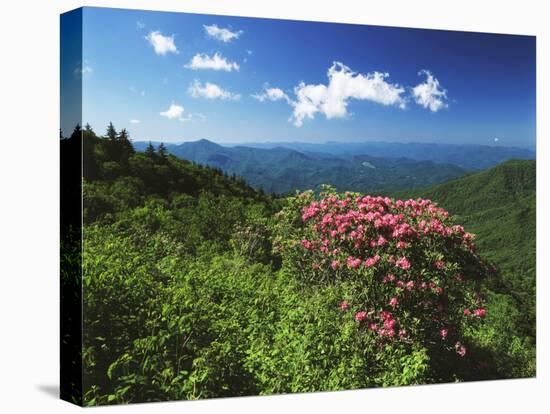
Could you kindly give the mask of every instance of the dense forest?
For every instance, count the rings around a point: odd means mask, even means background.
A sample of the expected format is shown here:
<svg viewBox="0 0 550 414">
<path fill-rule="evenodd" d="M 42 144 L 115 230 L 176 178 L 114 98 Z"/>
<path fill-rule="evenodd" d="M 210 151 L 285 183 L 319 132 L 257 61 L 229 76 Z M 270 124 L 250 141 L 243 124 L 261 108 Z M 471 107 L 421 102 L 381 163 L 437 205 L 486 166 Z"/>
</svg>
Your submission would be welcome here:
<svg viewBox="0 0 550 414">
<path fill-rule="evenodd" d="M 339 193 L 331 187 L 281 197 L 254 189 L 241 178 L 170 155 L 164 145 L 148 145 L 142 153 L 134 150 L 127 130 L 116 131 L 111 123 L 102 137 L 89 126 L 76 128 L 71 137 L 62 139 L 62 148 L 72 140 L 82 140 L 83 178 L 83 287 L 82 404 L 91 405 L 330 390 L 534 376 L 535 372 L 535 256 L 535 161 L 510 161 L 495 168 L 436 186 L 384 197 L 353 193 Z M 73 251 L 62 248 L 62 270 L 74 262 Z M 64 271 L 61 278 L 75 277 Z"/>
</svg>

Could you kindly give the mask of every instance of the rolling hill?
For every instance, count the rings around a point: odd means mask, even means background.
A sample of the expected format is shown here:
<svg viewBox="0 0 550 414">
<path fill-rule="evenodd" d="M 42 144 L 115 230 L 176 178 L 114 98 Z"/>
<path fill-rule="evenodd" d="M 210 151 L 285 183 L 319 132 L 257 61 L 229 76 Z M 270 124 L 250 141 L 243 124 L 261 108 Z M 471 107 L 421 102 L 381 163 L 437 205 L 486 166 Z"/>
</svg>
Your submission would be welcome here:
<svg viewBox="0 0 550 414">
<path fill-rule="evenodd" d="M 225 147 L 206 140 L 200 140 L 178 144 L 166 144 L 167 150 L 175 156 L 201 164 L 222 169 L 224 172 L 242 177 L 253 187 L 280 194 L 286 194 L 296 190 L 319 189 L 321 184 L 331 184 L 341 191 L 380 192 L 401 190 L 432 185 L 465 175 L 468 170 L 451 164 L 436 163 L 430 160 L 414 160 L 403 157 L 384 158 L 367 155 L 349 155 L 336 156 L 320 152 L 302 152 L 283 147 L 265 148 L 254 148 L 245 146 Z M 144 150 L 147 143 L 137 141 L 135 149 Z"/>
<path fill-rule="evenodd" d="M 372 142 L 354 143 L 329 142 L 316 144 L 296 142 L 264 143 L 252 143 L 246 145 L 256 148 L 270 148 L 281 147 L 306 153 L 310 152 L 330 154 L 335 156 L 348 157 L 354 155 L 368 155 L 383 158 L 406 158 L 418 161 L 432 161 L 437 164 L 453 164 L 468 170 L 481 170 L 493 167 L 510 159 L 535 159 L 535 151 L 526 148 L 510 147 L 498 145 L 491 146 L 487 145 L 455 144 L 414 143 L 382 142 L 370 141 Z"/>
</svg>

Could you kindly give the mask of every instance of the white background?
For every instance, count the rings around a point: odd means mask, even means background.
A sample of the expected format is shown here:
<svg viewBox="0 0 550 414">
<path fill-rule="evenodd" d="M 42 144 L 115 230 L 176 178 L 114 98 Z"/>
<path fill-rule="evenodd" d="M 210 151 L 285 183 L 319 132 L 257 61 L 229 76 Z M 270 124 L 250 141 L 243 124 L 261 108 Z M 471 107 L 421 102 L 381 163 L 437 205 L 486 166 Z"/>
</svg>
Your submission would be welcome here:
<svg viewBox="0 0 550 414">
<path fill-rule="evenodd" d="M 145 404 L 123 407 L 105 408 L 109 412 L 154 413 L 193 412 L 287 412 L 306 411 L 342 413 L 365 411 L 443 413 L 543 412 L 548 409 L 550 392 L 548 346 L 548 285 L 545 281 L 550 247 L 545 237 L 550 227 L 546 213 L 550 207 L 548 138 L 550 107 L 550 12 L 545 9 L 545 0 L 499 1 L 368 1 L 230 0 L 220 1 L 155 0 L 85 1 L 53 0 L 31 1 L 4 0 L 1 7 L 0 21 L 0 267 L 0 413 L 57 413 L 74 412 L 80 409 L 57 399 L 58 369 L 58 241 L 59 157 L 58 153 L 59 103 L 59 14 L 82 5 L 149 9 L 371 24 L 380 25 L 528 34 L 537 36 L 537 156 L 538 162 L 537 215 L 537 299 L 538 351 L 536 379 L 295 395 L 222 399 L 206 401 Z"/>
</svg>

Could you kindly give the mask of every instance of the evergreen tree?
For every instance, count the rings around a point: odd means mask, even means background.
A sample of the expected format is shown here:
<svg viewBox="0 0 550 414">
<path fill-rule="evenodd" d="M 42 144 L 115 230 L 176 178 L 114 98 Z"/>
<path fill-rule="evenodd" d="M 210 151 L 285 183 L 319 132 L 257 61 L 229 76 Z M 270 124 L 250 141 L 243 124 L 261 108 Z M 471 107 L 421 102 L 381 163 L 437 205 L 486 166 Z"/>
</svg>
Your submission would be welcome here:
<svg viewBox="0 0 550 414">
<path fill-rule="evenodd" d="M 131 142 L 129 138 L 129 134 L 127 130 L 123 128 L 118 136 L 119 145 L 123 154 L 123 156 L 129 156 L 135 153 L 135 151 Z"/>
<path fill-rule="evenodd" d="M 112 122 L 110 122 L 107 128 L 106 137 L 111 141 L 116 141 L 118 135 L 116 130 Z"/>
<path fill-rule="evenodd" d="M 91 127 L 89 123 L 86 123 L 84 130 L 85 132 L 90 133 L 94 133 L 94 136 L 95 134 L 92 127 Z"/>
<path fill-rule="evenodd" d="M 82 136 L 82 129 L 79 123 L 77 123 L 72 133 L 70 138 L 73 139 L 80 139 Z"/>
<path fill-rule="evenodd" d="M 156 154 L 154 146 L 152 144 L 150 140 L 145 150 L 145 154 L 148 158 L 153 159 L 156 157 Z"/>
<path fill-rule="evenodd" d="M 160 159 L 165 160 L 167 159 L 167 150 L 164 144 L 165 143 L 161 143 L 158 148 L 158 154 L 160 158 Z"/>
</svg>

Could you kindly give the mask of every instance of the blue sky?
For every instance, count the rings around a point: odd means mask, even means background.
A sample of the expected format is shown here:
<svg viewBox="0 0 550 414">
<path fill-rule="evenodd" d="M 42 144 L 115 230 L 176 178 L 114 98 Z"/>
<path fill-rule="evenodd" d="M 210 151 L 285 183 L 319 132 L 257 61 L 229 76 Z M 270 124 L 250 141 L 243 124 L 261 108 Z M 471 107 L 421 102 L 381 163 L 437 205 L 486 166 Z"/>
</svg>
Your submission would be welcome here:
<svg viewBox="0 0 550 414">
<path fill-rule="evenodd" d="M 83 59 L 75 74 L 83 80 L 83 121 L 91 124 L 97 132 L 103 133 L 108 122 L 112 121 L 118 129 L 126 127 L 134 140 L 160 140 L 171 142 L 205 138 L 221 143 L 277 141 L 325 142 L 391 141 L 488 144 L 535 147 L 535 37 L 337 24 L 99 8 L 85 8 L 83 15 Z"/>
</svg>

